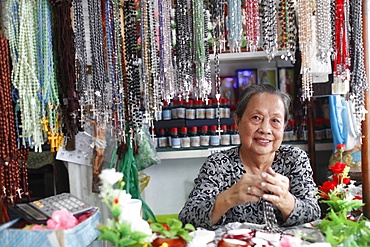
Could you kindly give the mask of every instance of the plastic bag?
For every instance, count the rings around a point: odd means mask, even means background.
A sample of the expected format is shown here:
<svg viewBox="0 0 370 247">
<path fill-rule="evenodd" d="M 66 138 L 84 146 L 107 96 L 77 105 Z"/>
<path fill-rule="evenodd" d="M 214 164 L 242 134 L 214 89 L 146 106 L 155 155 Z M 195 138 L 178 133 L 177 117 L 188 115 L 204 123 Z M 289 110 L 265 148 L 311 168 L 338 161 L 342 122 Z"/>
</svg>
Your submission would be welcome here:
<svg viewBox="0 0 370 247">
<path fill-rule="evenodd" d="M 143 124 L 141 130 L 138 130 L 142 132 L 143 133 L 137 133 L 136 136 L 136 143 L 138 146 L 138 151 L 135 155 L 136 165 L 138 171 L 144 170 L 145 169 L 151 166 L 159 164 L 160 162 L 156 149 L 150 135 L 148 126 Z"/>
</svg>

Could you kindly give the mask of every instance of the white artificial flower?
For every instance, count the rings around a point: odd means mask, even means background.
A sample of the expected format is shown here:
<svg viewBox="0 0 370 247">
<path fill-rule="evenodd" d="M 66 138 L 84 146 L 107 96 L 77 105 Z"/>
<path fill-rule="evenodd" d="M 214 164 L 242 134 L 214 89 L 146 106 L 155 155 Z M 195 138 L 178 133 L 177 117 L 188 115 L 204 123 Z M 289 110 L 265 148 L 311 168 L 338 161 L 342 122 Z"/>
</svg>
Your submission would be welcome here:
<svg viewBox="0 0 370 247">
<path fill-rule="evenodd" d="M 365 225 L 369 228 L 370 228 L 370 221 L 365 221 Z"/>
<path fill-rule="evenodd" d="M 133 232 L 137 232 L 135 231 L 141 232 L 145 234 L 150 235 L 152 234 L 152 231 L 148 222 L 144 220 L 140 217 L 135 218 L 137 219 L 131 221 L 131 231 Z"/>
<path fill-rule="evenodd" d="M 114 200 L 114 198 L 118 198 L 118 203 L 121 205 L 123 205 L 129 202 L 131 198 L 131 194 L 126 193 L 126 191 L 125 190 L 117 189 L 113 189 L 112 192 L 111 196 L 111 200 Z"/>
<path fill-rule="evenodd" d="M 119 172 L 115 172 L 117 171 L 113 168 L 111 169 L 103 169 L 99 175 L 99 177 L 103 186 L 106 184 L 114 185 L 116 183 L 123 178 L 123 173 Z"/>
</svg>

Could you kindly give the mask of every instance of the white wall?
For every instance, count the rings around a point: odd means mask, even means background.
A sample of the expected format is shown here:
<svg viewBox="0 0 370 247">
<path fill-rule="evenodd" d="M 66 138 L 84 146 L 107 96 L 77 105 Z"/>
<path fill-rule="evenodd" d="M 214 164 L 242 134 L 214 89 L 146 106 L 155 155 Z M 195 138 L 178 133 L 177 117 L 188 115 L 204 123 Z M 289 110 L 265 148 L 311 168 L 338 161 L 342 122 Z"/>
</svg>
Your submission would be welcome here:
<svg viewBox="0 0 370 247">
<path fill-rule="evenodd" d="M 199 158 L 186 158 L 182 159 L 179 156 L 179 159 L 165 159 L 158 165 L 147 168 L 143 172 L 150 176 L 150 180 L 149 184 L 145 189 L 142 195 L 144 200 L 150 207 L 155 215 L 172 214 L 178 214 L 182 208 L 190 192 L 194 185 L 194 179 L 198 174 L 199 169 L 204 162 L 206 158 L 203 157 Z"/>
</svg>

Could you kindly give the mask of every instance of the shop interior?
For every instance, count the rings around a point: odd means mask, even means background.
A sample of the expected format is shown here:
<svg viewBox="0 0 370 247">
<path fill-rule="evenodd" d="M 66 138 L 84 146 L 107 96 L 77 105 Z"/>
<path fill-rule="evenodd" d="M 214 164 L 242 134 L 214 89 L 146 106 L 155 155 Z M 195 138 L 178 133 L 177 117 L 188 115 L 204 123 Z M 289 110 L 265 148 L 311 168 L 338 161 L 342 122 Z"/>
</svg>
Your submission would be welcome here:
<svg viewBox="0 0 370 247">
<path fill-rule="evenodd" d="M 361 55 L 356 54 L 362 61 L 345 54 L 338 60 L 331 46 L 324 57 L 330 61 L 320 67 L 308 47 L 312 37 L 299 32 L 295 27 L 314 28 L 303 21 L 305 14 L 294 9 L 294 17 L 286 21 L 276 18 L 276 31 L 268 27 L 272 25 L 263 14 L 270 15 L 267 6 L 262 6 L 238 26 L 226 17 L 228 9 L 221 19 L 212 11 L 213 1 L 205 1 L 204 14 L 195 14 L 200 1 L 184 1 L 182 8 L 192 8 L 192 18 L 175 19 L 175 7 L 181 8 L 179 1 L 78 1 L 38 1 L 39 18 L 47 21 L 43 32 L 25 24 L 21 27 L 15 13 L 27 18 L 27 9 L 15 9 L 16 0 L 1 0 L 1 36 L 10 47 L 5 61 L 9 62 L 13 87 L 2 94 L 2 104 L 14 105 L 14 117 L 6 117 L 11 112 L 4 107 L 0 122 L 9 122 L 7 126 L 16 126 L 15 130 L 0 128 L 2 153 L 0 159 L 1 186 L 15 193 L 2 194 L 1 201 L 3 208 L 18 203 L 25 203 L 68 192 L 88 204 L 99 208 L 101 220 L 109 219 L 110 211 L 101 200 L 97 175 L 93 169 L 119 168 L 122 156 L 131 151 L 137 155 L 138 142 L 147 142 L 151 150 L 144 166 L 137 169 L 141 190 L 140 197 L 149 207 L 159 221 L 177 217 L 194 185 L 194 180 L 206 158 L 211 154 L 239 145 L 233 117 L 236 102 L 243 89 L 253 84 L 270 84 L 289 94 L 292 99 L 290 118 L 284 133 L 283 145 L 293 145 L 302 148 L 309 156 L 316 184 L 321 185 L 327 180 L 336 150 L 338 133 L 333 130 L 333 114 L 329 105 L 330 97 L 335 96 L 355 102 L 356 114 L 365 117 L 353 127 L 359 134 L 354 148 L 359 157 L 352 155 L 357 167 L 352 175 L 362 186 L 365 216 L 370 217 L 368 115 L 364 113 L 369 107 L 367 84 L 369 77 L 368 33 L 369 21 L 366 12 L 369 8 L 367 1 L 363 1 L 361 38 L 363 46 Z M 32 57 L 27 46 L 28 39 L 34 39 L 35 43 L 32 52 L 53 51 L 55 55 L 44 55 L 45 65 L 37 64 L 32 60 L 27 68 L 22 65 L 20 57 Z M 26 87 L 25 78 L 35 83 L 40 81 L 40 90 Z M 6 158 L 17 160 L 12 171 L 5 169 Z M 282 11 L 279 2 L 292 4 L 297 1 L 271 1 L 277 5 L 276 12 L 292 16 Z M 336 74 L 350 72 L 357 79 L 345 80 Z M 240 40 L 233 40 L 227 35 L 244 30 Z M 350 44 L 349 37 L 339 36 L 336 45 L 346 41 Z M 18 100 L 14 100 L 14 87 L 21 87 Z M 251 3 L 256 1 L 241 1 L 245 6 L 243 17 Z M 26 124 L 19 126 L 21 120 L 37 128 L 26 130 Z M 361 75 L 354 67 L 362 65 L 366 74 Z M 15 186 L 22 187 L 22 197 L 17 197 Z M 344 72 L 333 67 L 341 62 L 345 68 Z M 5 68 L 1 73 L 4 83 L 8 80 Z M 105 145 L 100 150 L 96 143 L 104 139 Z M 159 16 L 149 13 L 155 9 L 163 11 Z M 198 25 L 186 26 L 183 22 L 191 20 Z M 23 35 L 19 31 L 20 27 L 30 31 Z M 270 43 L 266 38 L 275 35 L 276 39 Z M 234 28 L 216 26 L 226 23 Z M 257 21 L 261 25 L 252 25 L 251 20 Z M 6 93 L 13 96 L 8 103 Z M 102 3 L 95 17 L 90 11 L 97 11 Z M 36 74 L 29 75 L 31 67 Z M 203 142 L 203 136 L 208 136 L 207 142 Z M 318 16 L 316 21 L 326 22 Z M 145 140 L 137 138 L 142 135 L 146 136 Z M 173 14 L 165 9 L 173 8 Z M 120 6 L 115 11 L 115 2 Z M 67 12 L 72 18 L 65 18 Z M 158 22 L 153 24 L 152 16 Z M 177 20 L 180 27 L 174 27 Z M 226 6 L 227 1 L 219 1 Z M 285 41 L 289 37 L 295 41 Z M 39 34 L 43 40 L 36 39 Z M 1 219 L 7 219 L 3 213 Z"/>
</svg>

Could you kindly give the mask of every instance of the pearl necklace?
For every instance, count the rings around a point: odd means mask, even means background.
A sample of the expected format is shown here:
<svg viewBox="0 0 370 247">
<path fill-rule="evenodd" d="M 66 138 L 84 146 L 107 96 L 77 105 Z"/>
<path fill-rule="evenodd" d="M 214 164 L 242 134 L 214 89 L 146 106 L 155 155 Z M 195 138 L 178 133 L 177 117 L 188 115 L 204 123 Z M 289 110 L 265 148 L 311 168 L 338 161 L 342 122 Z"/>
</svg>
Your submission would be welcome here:
<svg viewBox="0 0 370 247">
<path fill-rule="evenodd" d="M 302 100 L 309 100 L 313 95 L 312 83 L 311 66 L 311 45 L 312 39 L 311 34 L 312 28 L 311 30 L 312 3 L 311 1 L 303 0 L 298 0 L 298 28 L 299 42 L 301 54 L 301 59 L 302 63 L 301 67 L 302 79 Z"/>
</svg>

